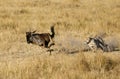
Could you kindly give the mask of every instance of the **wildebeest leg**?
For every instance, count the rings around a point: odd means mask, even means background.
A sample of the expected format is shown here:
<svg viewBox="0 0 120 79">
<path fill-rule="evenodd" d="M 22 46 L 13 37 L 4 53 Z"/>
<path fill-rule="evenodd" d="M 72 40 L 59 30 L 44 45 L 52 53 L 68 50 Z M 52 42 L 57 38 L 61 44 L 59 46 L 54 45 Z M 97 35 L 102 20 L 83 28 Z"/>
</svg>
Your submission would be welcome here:
<svg viewBox="0 0 120 79">
<path fill-rule="evenodd" d="M 49 42 L 45 41 L 45 48 L 48 48 L 48 43 Z"/>
<path fill-rule="evenodd" d="M 48 47 L 48 50 L 50 53 L 49 55 L 51 55 L 51 53 L 52 49 L 51 51 L 50 47 Z"/>
<path fill-rule="evenodd" d="M 54 45 L 54 44 L 53 40 L 52 43 L 50 43 L 48 47 L 50 52 L 50 56 L 51 55 L 51 51 L 53 51 L 49 48 L 53 45 Z"/>
<path fill-rule="evenodd" d="M 50 51 L 50 54 L 51 56 L 51 52 L 49 47 L 48 46 L 48 42 L 46 41 L 43 42 L 43 47 L 49 49 L 46 51 Z"/>
<path fill-rule="evenodd" d="M 45 48 L 48 48 L 48 50 L 50 53 L 49 55 L 51 55 L 51 51 L 50 46 L 48 46 L 49 42 L 45 41 Z"/>
<path fill-rule="evenodd" d="M 51 55 L 51 51 L 49 47 L 50 54 L 48 55 Z"/>
<path fill-rule="evenodd" d="M 53 46 L 51 45 L 55 45 L 55 44 L 52 38 L 49 36 L 50 40 L 50 42 L 48 46 L 49 47 Z"/>
</svg>

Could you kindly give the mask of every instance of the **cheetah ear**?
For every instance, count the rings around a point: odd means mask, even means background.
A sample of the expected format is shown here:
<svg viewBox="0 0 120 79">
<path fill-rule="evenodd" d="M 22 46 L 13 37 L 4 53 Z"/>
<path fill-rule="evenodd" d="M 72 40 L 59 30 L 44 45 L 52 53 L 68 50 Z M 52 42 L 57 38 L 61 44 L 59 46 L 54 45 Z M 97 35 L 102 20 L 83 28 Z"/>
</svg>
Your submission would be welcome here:
<svg viewBox="0 0 120 79">
<path fill-rule="evenodd" d="M 36 30 L 32 32 L 33 33 L 37 32 L 36 31 Z"/>
</svg>

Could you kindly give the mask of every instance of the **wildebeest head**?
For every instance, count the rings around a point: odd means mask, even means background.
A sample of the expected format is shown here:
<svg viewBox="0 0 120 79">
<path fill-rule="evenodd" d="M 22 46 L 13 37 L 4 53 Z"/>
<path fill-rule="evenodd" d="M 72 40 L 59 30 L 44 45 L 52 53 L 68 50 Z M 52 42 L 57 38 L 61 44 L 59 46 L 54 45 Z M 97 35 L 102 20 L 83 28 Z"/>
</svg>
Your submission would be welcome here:
<svg viewBox="0 0 120 79">
<path fill-rule="evenodd" d="M 32 43 L 32 35 L 37 31 L 32 31 L 34 32 L 26 32 L 26 39 L 28 44 L 31 43 Z"/>
</svg>

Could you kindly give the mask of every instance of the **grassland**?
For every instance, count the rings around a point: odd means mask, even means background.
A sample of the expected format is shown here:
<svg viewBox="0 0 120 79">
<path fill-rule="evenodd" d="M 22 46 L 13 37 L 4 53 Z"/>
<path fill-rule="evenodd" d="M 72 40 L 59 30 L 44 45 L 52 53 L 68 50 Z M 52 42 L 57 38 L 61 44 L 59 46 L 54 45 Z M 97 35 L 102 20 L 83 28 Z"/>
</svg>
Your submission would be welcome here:
<svg viewBox="0 0 120 79">
<path fill-rule="evenodd" d="M 88 37 L 92 36 L 99 35 L 103 36 L 105 41 L 110 44 L 120 48 L 120 0 L 0 0 L 0 79 L 120 79 L 120 51 L 116 51 L 104 53 L 100 51 L 96 51 L 96 53 L 90 51 L 86 52 L 80 50 L 85 47 L 84 42 Z M 50 26 L 55 24 L 55 29 L 56 35 L 54 40 L 56 44 L 51 48 L 55 49 L 50 57 L 49 52 L 46 52 L 46 49 L 43 49 L 38 46 L 29 44 L 26 43 L 25 33 L 28 31 L 32 31 L 36 30 L 40 33 L 45 32 L 50 32 Z"/>
</svg>

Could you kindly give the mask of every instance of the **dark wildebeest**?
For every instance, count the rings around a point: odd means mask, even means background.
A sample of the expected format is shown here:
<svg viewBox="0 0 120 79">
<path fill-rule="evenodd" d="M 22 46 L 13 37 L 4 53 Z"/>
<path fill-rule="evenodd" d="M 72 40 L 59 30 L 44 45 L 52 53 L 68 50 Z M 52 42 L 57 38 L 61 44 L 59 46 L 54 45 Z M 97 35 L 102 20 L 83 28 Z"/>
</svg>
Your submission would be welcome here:
<svg viewBox="0 0 120 79">
<path fill-rule="evenodd" d="M 88 42 L 87 43 L 87 44 L 90 48 L 92 50 L 95 52 L 96 50 L 100 48 L 103 52 L 108 52 L 109 51 L 109 47 L 104 41 L 101 37 L 97 37 L 93 38 L 90 37 Z"/>
<path fill-rule="evenodd" d="M 39 33 L 35 33 L 36 31 L 33 31 L 33 32 L 26 32 L 26 39 L 28 44 L 32 43 L 32 44 L 36 44 L 40 46 L 43 46 L 44 48 L 49 48 L 49 50 L 52 45 L 54 45 L 54 42 L 53 39 L 55 35 L 55 32 L 54 32 L 54 26 L 51 27 L 51 32 L 52 34 L 49 33 L 41 33 L 40 35 Z M 50 51 L 50 54 L 51 54 L 51 51 Z M 51 42 L 51 43 L 50 42 Z M 50 44 L 49 44 L 50 43 Z"/>
</svg>

